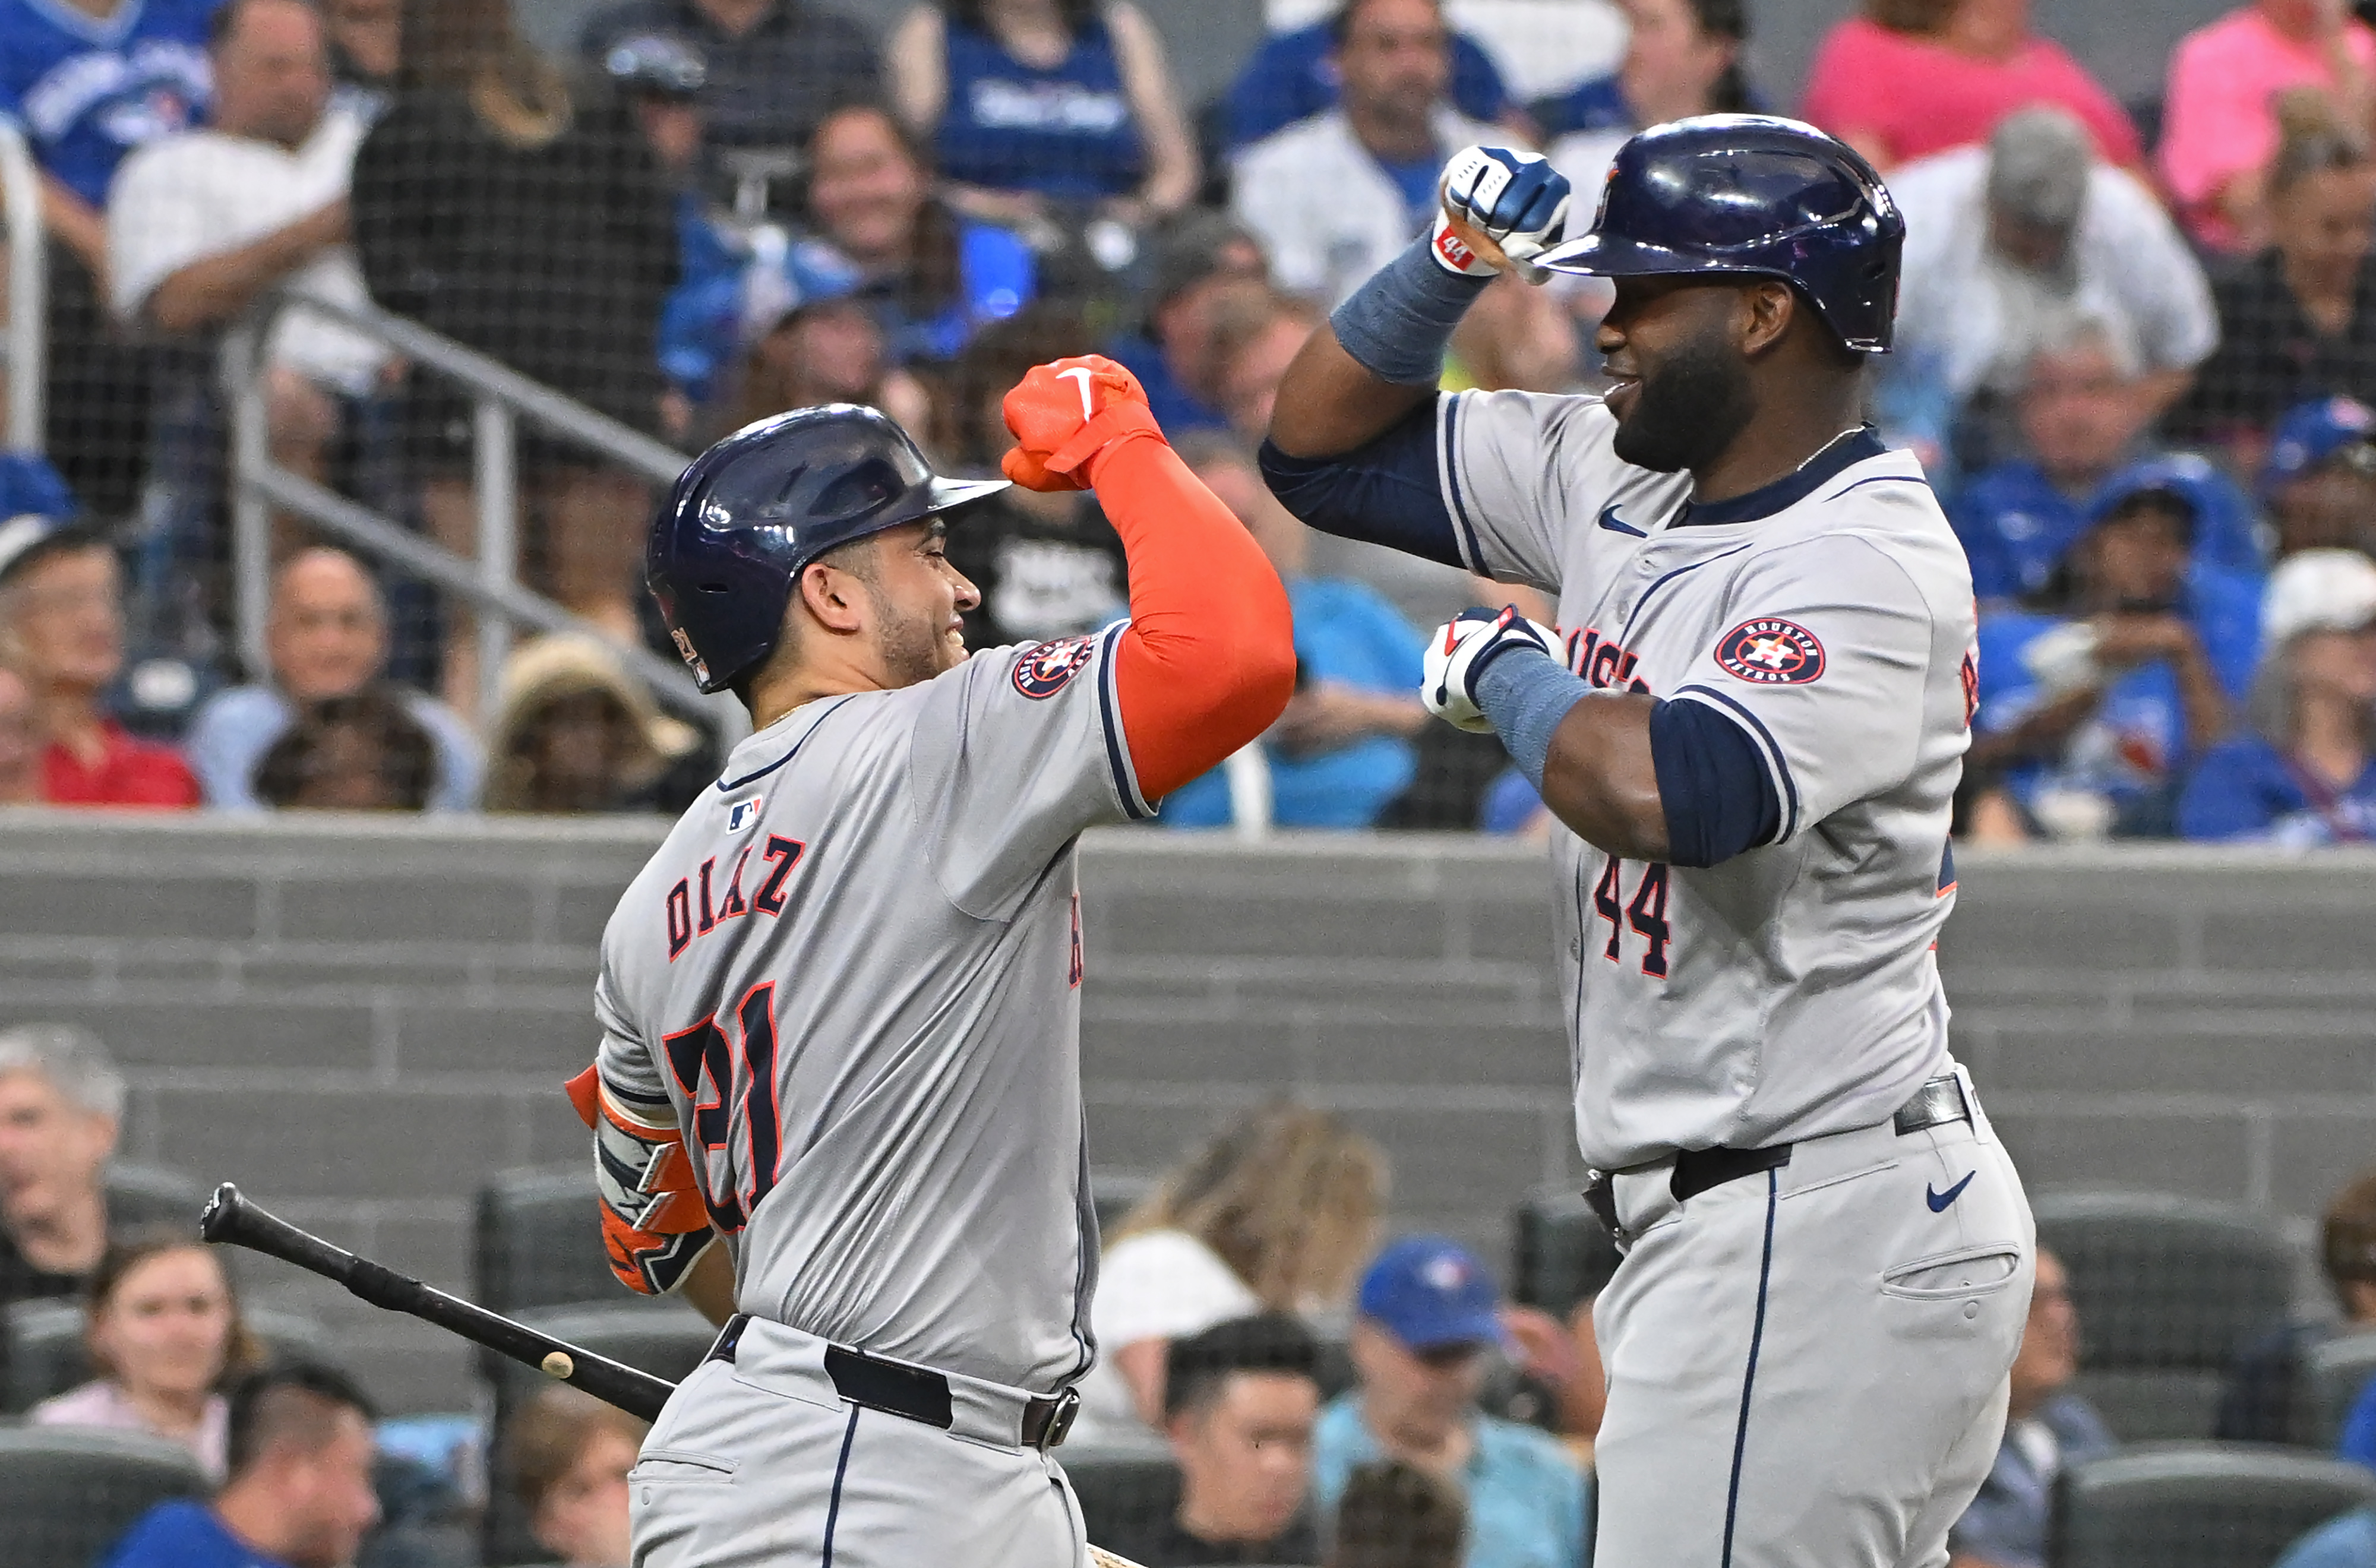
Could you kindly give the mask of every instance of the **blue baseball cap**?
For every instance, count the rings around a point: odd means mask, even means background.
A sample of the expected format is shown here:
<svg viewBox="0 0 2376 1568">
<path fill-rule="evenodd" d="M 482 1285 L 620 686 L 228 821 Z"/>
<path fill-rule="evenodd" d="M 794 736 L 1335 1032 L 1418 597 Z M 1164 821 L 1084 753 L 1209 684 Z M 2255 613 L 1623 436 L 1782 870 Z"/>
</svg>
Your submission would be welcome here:
<svg viewBox="0 0 2376 1568">
<path fill-rule="evenodd" d="M 2295 406 L 2276 424 L 2257 487 L 2263 498 L 2311 470 L 2346 447 L 2376 442 L 2376 410 L 2349 397 L 2334 396 Z"/>
<path fill-rule="evenodd" d="M 1499 1314 L 1499 1291 L 1481 1260 L 1450 1238 L 1420 1234 L 1394 1241 L 1373 1260 L 1360 1281 L 1357 1302 L 1360 1314 L 1377 1323 L 1408 1349 L 1422 1351 L 1457 1344 L 1500 1343 L 1504 1336 Z"/>
</svg>

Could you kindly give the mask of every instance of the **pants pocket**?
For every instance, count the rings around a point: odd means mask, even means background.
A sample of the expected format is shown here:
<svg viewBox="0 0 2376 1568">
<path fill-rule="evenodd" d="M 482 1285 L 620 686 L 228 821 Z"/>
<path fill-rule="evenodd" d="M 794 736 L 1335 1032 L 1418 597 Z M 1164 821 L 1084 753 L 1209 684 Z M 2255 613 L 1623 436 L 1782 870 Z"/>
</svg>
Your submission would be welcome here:
<svg viewBox="0 0 2376 1568">
<path fill-rule="evenodd" d="M 2022 1254 L 2018 1248 L 2009 1243 L 1987 1243 L 1915 1259 L 1883 1270 L 1882 1281 L 1883 1293 L 1910 1301 L 1939 1301 L 1984 1298 L 2002 1290 L 2018 1276 Z"/>
<path fill-rule="evenodd" d="M 646 1449 L 628 1475 L 629 1484 L 651 1483 L 726 1485 L 731 1483 L 739 1467 L 734 1460 L 685 1449 Z"/>
</svg>

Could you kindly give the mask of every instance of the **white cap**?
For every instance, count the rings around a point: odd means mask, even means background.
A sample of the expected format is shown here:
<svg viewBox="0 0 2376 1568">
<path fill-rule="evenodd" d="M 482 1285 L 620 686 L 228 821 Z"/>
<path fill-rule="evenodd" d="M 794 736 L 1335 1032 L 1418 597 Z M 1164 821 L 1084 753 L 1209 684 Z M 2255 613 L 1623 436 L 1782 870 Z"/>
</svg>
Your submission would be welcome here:
<svg viewBox="0 0 2376 1568">
<path fill-rule="evenodd" d="M 2355 550 L 2324 548 L 2302 551 L 2286 559 L 2271 573 L 2263 601 L 2263 645 L 2274 649 L 2304 634 L 2321 631 L 2357 631 L 2376 623 L 2376 562 Z"/>
</svg>

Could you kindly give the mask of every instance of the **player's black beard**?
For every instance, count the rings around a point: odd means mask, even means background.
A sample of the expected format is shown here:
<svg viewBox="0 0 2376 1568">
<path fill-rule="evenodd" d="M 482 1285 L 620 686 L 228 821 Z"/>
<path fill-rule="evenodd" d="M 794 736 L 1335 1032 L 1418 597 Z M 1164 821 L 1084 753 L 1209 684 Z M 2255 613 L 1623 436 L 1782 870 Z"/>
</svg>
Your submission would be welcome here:
<svg viewBox="0 0 2376 1568">
<path fill-rule="evenodd" d="M 1614 432 L 1613 451 L 1622 461 L 1660 473 L 1695 470 L 1715 462 L 1729 446 L 1755 414 L 1754 397 L 1745 363 L 1717 336 L 1711 334 L 1678 349 L 1640 383 L 1634 408 Z"/>
<path fill-rule="evenodd" d="M 932 680 L 943 671 L 944 665 L 940 623 L 933 615 L 905 616 L 883 596 L 873 591 L 870 584 L 869 592 L 883 624 L 879 649 L 895 689 Z"/>
</svg>

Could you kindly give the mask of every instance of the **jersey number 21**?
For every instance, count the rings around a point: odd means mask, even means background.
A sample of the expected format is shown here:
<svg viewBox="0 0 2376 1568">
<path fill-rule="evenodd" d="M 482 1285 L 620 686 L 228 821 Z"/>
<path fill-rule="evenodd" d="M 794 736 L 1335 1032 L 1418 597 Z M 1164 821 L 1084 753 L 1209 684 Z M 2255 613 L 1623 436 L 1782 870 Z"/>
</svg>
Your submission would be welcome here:
<svg viewBox="0 0 2376 1568">
<path fill-rule="evenodd" d="M 695 1174 L 713 1223 L 721 1233 L 738 1232 L 777 1182 L 780 1141 L 776 1098 L 777 1030 L 773 1015 L 773 981 L 753 986 L 733 1013 L 742 1038 L 739 1058 L 714 1014 L 687 1029 L 663 1038 L 663 1045 L 672 1075 L 693 1107 L 691 1143 L 696 1146 Z M 733 1174 L 732 1133 L 738 1109 L 746 1129 L 752 1169 L 747 1193 Z M 719 1158 L 725 1173 L 722 1193 L 713 1180 L 713 1159 Z"/>
</svg>

